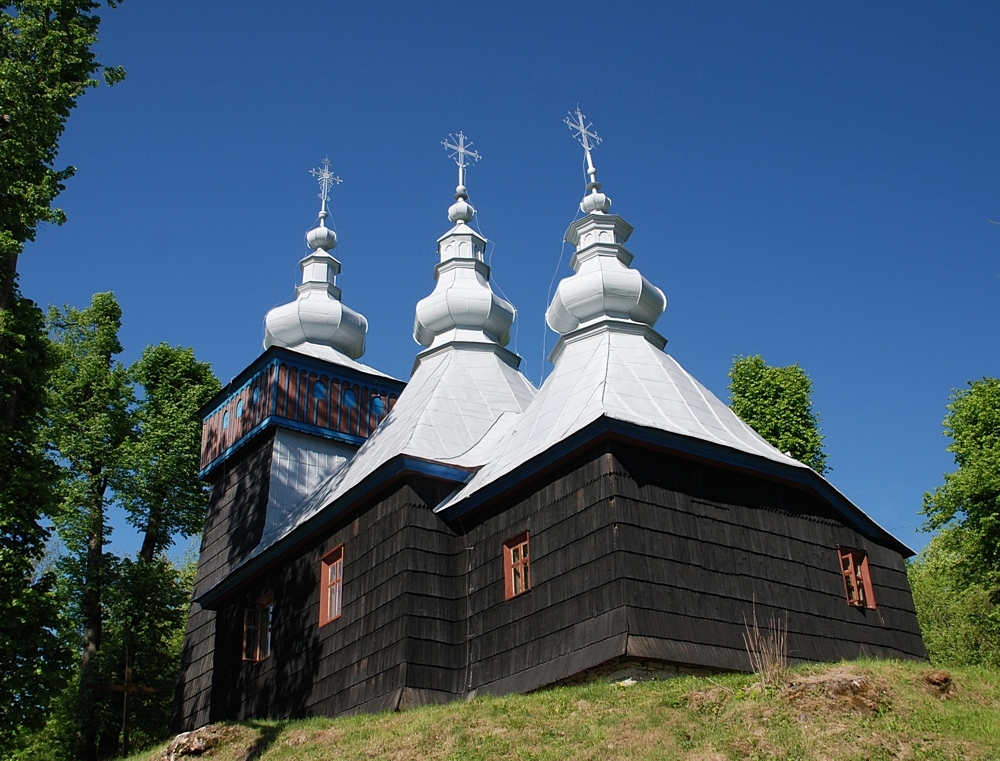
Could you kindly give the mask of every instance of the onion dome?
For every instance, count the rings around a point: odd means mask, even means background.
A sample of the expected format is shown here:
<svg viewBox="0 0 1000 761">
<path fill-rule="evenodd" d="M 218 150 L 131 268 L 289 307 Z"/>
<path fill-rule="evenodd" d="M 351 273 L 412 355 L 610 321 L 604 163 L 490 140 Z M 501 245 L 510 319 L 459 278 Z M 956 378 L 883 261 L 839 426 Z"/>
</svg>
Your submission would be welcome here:
<svg viewBox="0 0 1000 761">
<path fill-rule="evenodd" d="M 306 241 L 312 252 L 299 262 L 303 281 L 296 289 L 296 299 L 292 302 L 276 307 L 268 312 L 265 319 L 264 347 L 279 346 L 294 349 L 305 344 L 327 346 L 352 359 L 358 359 L 364 352 L 367 322 L 364 316 L 341 303 L 341 291 L 335 281 L 341 270 L 341 263 L 329 253 L 337 244 L 337 234 L 326 226 L 328 193 L 332 184 L 342 182 L 329 170 L 329 161 L 325 160 L 323 170 L 311 170 L 320 182 L 322 203 L 318 226 L 306 233 Z"/>
<path fill-rule="evenodd" d="M 591 153 L 601 140 L 579 108 L 565 121 L 584 148 L 587 165 L 587 193 L 579 206 L 586 216 L 574 222 L 567 232 L 566 240 L 577 248 L 570 262 L 575 274 L 561 281 L 546 314 L 546 321 L 553 330 L 564 335 L 600 321 L 630 322 L 651 328 L 666 308 L 666 298 L 662 291 L 630 266 L 633 256 L 624 246 L 633 228 L 619 216 L 608 214 L 611 202 L 601 191 Z"/>
<path fill-rule="evenodd" d="M 507 345 L 515 311 L 513 306 L 493 292 L 489 284 L 490 270 L 483 257 L 486 239 L 468 225 L 475 215 L 475 209 L 468 201 L 468 194 L 464 183 L 466 163 L 480 159 L 478 152 L 470 150 L 471 144 L 461 132 L 442 143 L 450 150 L 459 166 L 459 181 L 455 195 L 456 202 L 449 208 L 448 217 L 456 225 L 437 241 L 440 262 L 435 269 L 436 288 L 417 304 L 413 335 L 416 341 L 424 347 L 436 348 L 453 341 Z"/>
<path fill-rule="evenodd" d="M 637 271 L 629 268 L 633 255 L 623 246 L 633 228 L 619 216 L 596 211 L 572 224 L 565 238 L 577 248 L 570 262 L 575 274 L 561 281 L 546 314 L 546 321 L 553 330 L 564 335 L 597 321 L 609 319 L 632 322 L 652 327 L 666 308 L 666 298 L 662 291 Z"/>
</svg>

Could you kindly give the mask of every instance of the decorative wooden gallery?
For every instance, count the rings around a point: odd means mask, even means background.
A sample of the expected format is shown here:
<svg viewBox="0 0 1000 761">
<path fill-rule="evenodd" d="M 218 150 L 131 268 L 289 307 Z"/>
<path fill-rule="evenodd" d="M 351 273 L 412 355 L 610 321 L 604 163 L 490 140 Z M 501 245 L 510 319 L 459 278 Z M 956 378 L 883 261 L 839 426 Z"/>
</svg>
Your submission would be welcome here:
<svg viewBox="0 0 1000 761">
<path fill-rule="evenodd" d="M 249 377 L 237 379 L 220 393 L 221 400 L 208 412 L 203 425 L 201 464 L 202 476 L 262 429 L 273 424 L 357 445 L 361 444 L 389 412 L 398 397 L 399 389 L 372 384 L 370 377 L 352 377 L 347 370 L 340 374 L 332 373 L 326 363 L 310 364 L 306 357 L 271 349 L 261 359 L 274 355 L 262 365 L 258 362 L 242 374 L 253 373 Z"/>
</svg>

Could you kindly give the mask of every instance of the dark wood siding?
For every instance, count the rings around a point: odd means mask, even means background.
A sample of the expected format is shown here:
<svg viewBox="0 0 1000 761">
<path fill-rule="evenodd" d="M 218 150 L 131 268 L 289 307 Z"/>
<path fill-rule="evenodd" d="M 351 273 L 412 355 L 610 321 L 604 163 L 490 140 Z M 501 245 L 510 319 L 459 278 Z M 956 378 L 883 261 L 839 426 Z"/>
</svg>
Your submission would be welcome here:
<svg viewBox="0 0 1000 761">
<path fill-rule="evenodd" d="M 413 476 L 374 504 L 361 505 L 290 560 L 266 573 L 221 607 L 216 620 L 211 699 L 211 720 L 336 714 L 401 707 L 477 693 L 523 692 L 552 684 L 612 662 L 656 661 L 698 670 L 748 669 L 743 642 L 744 620 L 787 615 L 790 653 L 795 660 L 833 660 L 861 655 L 921 658 L 924 654 L 901 556 L 848 529 L 829 506 L 809 493 L 778 482 L 607 440 L 478 514 L 448 524 L 431 511 L 449 487 Z M 274 648 L 270 659 L 254 664 L 241 662 L 243 610 L 269 591 L 275 594 Z M 836 548 L 842 544 L 868 551 L 878 608 L 866 611 L 846 604 Z M 318 627 L 320 558 L 344 543 L 343 615 L 331 624 Z M 530 591 L 505 601 L 502 550 L 505 541 L 529 531 L 532 582 Z"/>
<path fill-rule="evenodd" d="M 924 652 L 901 555 L 871 542 L 832 518 L 827 507 L 809 494 L 772 482 L 666 457 L 637 448 L 616 445 L 614 475 L 622 576 L 625 584 L 630 636 L 683 643 L 680 647 L 663 647 L 662 653 L 684 652 L 686 661 L 701 645 L 711 648 L 694 663 L 705 666 L 721 657 L 726 668 L 748 668 L 742 635 L 756 608 L 758 622 L 787 616 L 790 657 L 796 660 L 834 660 L 870 655 L 885 657 L 923 657 Z M 848 606 L 839 567 L 838 544 L 868 550 L 878 606 L 875 611 Z M 642 651 L 647 658 L 653 643 L 645 642 Z"/>
<path fill-rule="evenodd" d="M 608 472 L 610 460 L 597 454 L 562 469 L 534 491 L 514 497 L 467 528 L 470 565 L 470 690 L 493 693 L 522 692 L 549 684 L 625 653 L 627 626 L 622 603 L 622 584 L 616 572 L 614 521 Z M 502 543 L 526 530 L 530 532 L 531 588 L 526 594 L 504 601 Z"/>
<path fill-rule="evenodd" d="M 273 437 L 273 429 L 211 473 L 211 489 L 194 590 L 194 597 L 223 577 L 257 545 L 261 537 L 266 516 Z M 214 611 L 204 610 L 196 603 L 192 603 L 184 640 L 172 725 L 176 731 L 189 730 L 209 723 L 214 652 L 216 632 Z"/>
<path fill-rule="evenodd" d="M 465 677 L 465 604 L 460 563 L 461 539 L 429 509 L 445 495 L 437 485 L 408 484 L 377 504 L 344 521 L 297 558 L 252 583 L 239 598 L 228 601 L 218 611 L 211 720 L 336 714 L 383 709 L 459 697 Z M 241 661 L 243 609 L 270 591 L 275 599 L 272 657 L 256 664 Z M 319 627 L 319 590 L 321 558 L 340 543 L 344 546 L 343 613 L 331 624 Z"/>
</svg>

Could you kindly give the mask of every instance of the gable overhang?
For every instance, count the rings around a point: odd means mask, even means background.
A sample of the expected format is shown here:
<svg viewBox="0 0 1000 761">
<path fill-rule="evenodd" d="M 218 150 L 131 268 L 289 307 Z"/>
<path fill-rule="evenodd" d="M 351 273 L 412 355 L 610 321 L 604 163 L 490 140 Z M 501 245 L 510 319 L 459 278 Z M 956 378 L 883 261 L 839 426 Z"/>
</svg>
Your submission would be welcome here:
<svg viewBox="0 0 1000 761">
<path fill-rule="evenodd" d="M 377 502 L 398 487 L 406 478 L 421 477 L 437 481 L 457 488 L 468 481 L 473 471 L 467 468 L 453 466 L 406 455 L 399 455 L 386 462 L 333 502 L 321 509 L 274 542 L 255 554 L 251 555 L 214 586 L 194 598 L 205 609 L 215 609 L 241 588 L 283 561 L 300 553 L 315 541 L 315 537 L 360 508 Z"/>
<path fill-rule="evenodd" d="M 831 507 L 847 525 L 871 541 L 900 553 L 905 558 L 913 556 L 914 552 L 880 526 L 820 475 L 806 466 L 790 465 L 696 438 L 647 427 L 602 416 L 597 420 L 459 501 L 435 512 L 448 522 L 489 508 L 513 492 L 523 490 L 534 482 L 543 479 L 552 470 L 568 462 L 585 450 L 608 440 L 635 444 L 670 455 L 775 481 L 813 494 Z"/>
</svg>

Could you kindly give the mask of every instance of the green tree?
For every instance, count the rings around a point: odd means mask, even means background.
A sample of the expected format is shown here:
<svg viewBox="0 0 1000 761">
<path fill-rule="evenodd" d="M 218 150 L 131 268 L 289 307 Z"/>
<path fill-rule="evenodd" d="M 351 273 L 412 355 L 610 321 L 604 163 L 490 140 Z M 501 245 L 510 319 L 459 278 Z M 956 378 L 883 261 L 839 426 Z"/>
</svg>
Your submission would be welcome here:
<svg viewBox="0 0 1000 761">
<path fill-rule="evenodd" d="M 67 698 L 62 729 L 49 732 L 48 749 L 66 746 L 65 736 L 75 733 L 81 737 L 77 755 L 91 758 L 115 751 L 121 722 L 120 697 L 99 694 L 98 686 L 120 681 L 126 669 L 147 686 L 162 686 L 175 664 L 165 645 L 182 628 L 186 589 L 163 554 L 177 536 L 190 536 L 202 530 L 207 494 L 198 478 L 201 426 L 198 410 L 221 387 L 208 365 L 196 360 L 192 350 L 160 345 L 148 347 L 127 370 L 115 357 L 123 350 L 118 338 L 122 311 L 111 293 L 96 294 L 89 308 L 50 311 L 49 329 L 60 364 L 52 374 L 50 415 L 53 447 L 65 473 L 61 482 L 62 508 L 54 523 L 67 552 L 58 565 L 73 630 L 82 632 L 83 649 L 76 686 L 79 696 L 75 710 Z M 109 507 L 117 503 L 125 509 L 129 522 L 141 532 L 142 547 L 135 559 L 110 556 L 103 551 L 109 535 Z M 130 706 L 136 737 L 147 739 L 165 732 L 169 700 L 143 700 Z"/>
<path fill-rule="evenodd" d="M 813 411 L 811 402 L 812 386 L 811 380 L 798 364 L 785 367 L 772 367 L 767 365 L 759 354 L 745 357 L 735 356 L 729 375 L 730 407 L 739 417 L 776 448 L 809 466 L 821 475 L 828 472 L 827 456 L 823 449 L 823 437 L 819 431 L 819 418 Z"/>
<path fill-rule="evenodd" d="M 134 695 L 130 701 L 130 748 L 134 750 L 161 742 L 166 738 L 173 696 L 172 688 L 179 668 L 183 637 L 196 564 L 194 556 L 186 556 L 178 566 L 162 555 L 149 564 L 137 559 L 110 556 L 106 559 L 105 586 L 102 602 L 105 608 L 99 678 L 101 684 L 121 684 L 127 652 L 138 652 L 133 671 L 133 683 L 141 686 L 169 688 L 162 693 Z M 32 734 L 13 756 L 14 761 L 68 761 L 79 757 L 80 709 L 81 694 L 78 672 L 51 702 L 46 725 Z M 92 703 L 87 714 L 95 724 L 101 758 L 117 753 L 122 722 L 123 693 L 97 690 L 87 696 Z"/>
<path fill-rule="evenodd" d="M 50 694 L 64 678 L 64 654 L 54 633 L 57 614 L 50 573 L 35 573 L 49 534 L 41 520 L 54 506 L 54 469 L 45 455 L 40 433 L 46 400 L 44 392 L 52 360 L 40 310 L 17 290 L 17 262 L 26 242 L 33 240 L 39 223 L 63 221 L 64 215 L 51 204 L 74 169 L 55 169 L 54 160 L 66 119 L 81 93 L 98 82 L 92 77 L 102 71 L 110 84 L 124 76 L 120 68 L 104 68 L 92 54 L 100 19 L 93 13 L 100 3 L 65 0 L 21 0 L 0 6 L 0 599 L 0 757 L 16 747 L 16 739 L 40 721 Z"/>
<path fill-rule="evenodd" d="M 42 314 L 32 303 L 16 294 L 0 324 L 3 365 L 17 369 L 0 374 L 0 409 L 9 409 L 16 397 L 18 414 L 0 424 L 0 756 L 17 745 L 17 737 L 42 723 L 50 695 L 59 689 L 66 676 L 68 654 L 55 632 L 59 609 L 53 590 L 53 574 L 39 568 L 49 534 L 39 516 L 53 512 L 56 467 L 46 458 L 41 433 L 46 400 L 45 385 L 54 358 L 44 335 Z"/>
<path fill-rule="evenodd" d="M 945 435 L 953 439 L 947 450 L 954 454 L 957 470 L 944 476 L 944 483 L 924 496 L 922 513 L 928 517 L 928 530 L 958 525 L 976 540 L 965 545 L 972 555 L 972 560 L 991 576 L 988 582 L 995 585 L 1000 577 L 1000 379 L 986 377 L 968 383 L 968 387 L 953 392 L 943 424 Z"/>
<path fill-rule="evenodd" d="M 976 665 L 1000 668 L 1000 608 L 994 600 L 994 589 L 976 561 L 979 537 L 960 526 L 954 526 L 943 530 L 933 538 L 920 554 L 907 563 L 907 573 L 922 634 L 931 661 L 936 664 L 953 666 Z"/>
<path fill-rule="evenodd" d="M 196 360 L 192 350 L 160 345 L 148 347 L 129 371 L 130 378 L 140 387 L 139 400 L 132 412 L 134 433 L 125 450 L 126 470 L 117 487 L 118 495 L 129 515 L 129 521 L 144 536 L 139 558 L 148 563 L 170 546 L 175 535 L 187 537 L 201 533 L 208 496 L 197 474 L 200 466 L 201 422 L 197 410 L 219 391 L 220 385 L 208 364 Z"/>
<path fill-rule="evenodd" d="M 125 467 L 123 460 L 124 446 L 131 436 L 129 413 L 134 398 L 126 369 L 115 357 L 123 350 L 118 337 L 122 312 L 112 293 L 95 294 L 90 307 L 83 310 L 70 308 L 50 310 L 49 328 L 60 364 L 51 375 L 50 420 L 53 447 L 64 469 L 59 489 L 62 504 L 53 521 L 68 554 L 59 563 L 72 588 L 80 591 L 79 597 L 72 601 L 82 628 L 82 652 L 79 668 L 79 685 L 82 695 L 79 705 L 80 758 L 95 758 L 99 722 L 94 714 L 96 706 L 90 695 L 99 681 L 98 659 L 102 644 L 103 613 L 102 598 L 108 571 L 104 548 L 109 536 L 108 510 L 113 498 L 112 487 Z"/>
<path fill-rule="evenodd" d="M 45 222 L 62 224 L 65 214 L 51 204 L 75 171 L 73 167 L 54 169 L 59 140 L 71 110 L 85 90 L 98 84 L 97 73 L 111 85 L 125 77 L 121 67 L 104 67 L 93 53 L 101 18 L 94 13 L 103 4 L 92 0 L 17 0 L 3 3 L 0 18 L 0 199 L 0 313 L 7 309 L 14 295 L 17 261 L 25 243 L 34 239 L 39 224 Z M 108 7 L 115 7 L 115 1 L 109 0 Z"/>
</svg>

